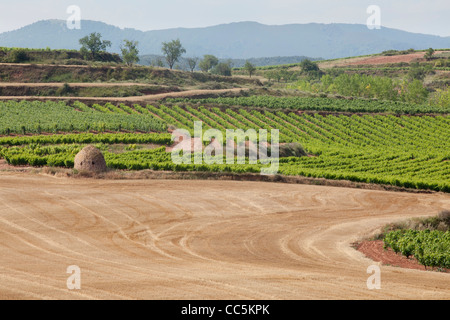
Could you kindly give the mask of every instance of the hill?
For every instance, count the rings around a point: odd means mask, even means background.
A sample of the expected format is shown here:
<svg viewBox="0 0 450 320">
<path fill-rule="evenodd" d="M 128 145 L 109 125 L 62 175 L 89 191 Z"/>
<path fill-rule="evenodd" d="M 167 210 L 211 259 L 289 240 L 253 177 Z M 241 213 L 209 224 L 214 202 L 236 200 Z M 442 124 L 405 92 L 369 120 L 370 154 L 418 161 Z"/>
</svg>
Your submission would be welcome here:
<svg viewBox="0 0 450 320">
<path fill-rule="evenodd" d="M 284 56 L 297 56 L 320 57 L 327 59 L 370 54 L 392 49 L 398 50 L 432 48 L 445 48 L 450 47 L 450 37 L 443 37 L 421 34 L 417 34 L 389 28 L 382 28 L 378 30 L 369 30 L 365 25 L 351 24 L 324 24 L 312 23 L 308 24 L 266 25 L 254 22 L 242 22 L 226 24 L 202 28 L 180 28 L 150 31 L 141 31 L 127 28 L 123 29 L 97 21 L 83 20 L 81 30 L 69 30 L 64 20 L 43 20 L 17 30 L 0 34 L 0 46 L 15 47 L 44 48 L 49 47 L 53 49 L 79 49 L 78 40 L 91 32 L 100 32 L 104 39 L 112 41 L 111 51 L 118 53 L 121 41 L 127 39 L 139 41 L 141 54 L 160 54 L 161 42 L 179 38 L 188 52 L 185 56 L 201 56 L 205 54 L 213 54 L 221 58 L 247 59 L 252 58 Z"/>
</svg>

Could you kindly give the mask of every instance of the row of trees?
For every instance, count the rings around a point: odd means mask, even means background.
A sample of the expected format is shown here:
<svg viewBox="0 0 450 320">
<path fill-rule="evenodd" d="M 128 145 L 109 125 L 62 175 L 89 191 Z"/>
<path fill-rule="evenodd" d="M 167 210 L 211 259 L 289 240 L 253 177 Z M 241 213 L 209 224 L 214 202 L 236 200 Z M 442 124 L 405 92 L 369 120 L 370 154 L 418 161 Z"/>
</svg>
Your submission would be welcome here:
<svg viewBox="0 0 450 320">
<path fill-rule="evenodd" d="M 232 64 L 231 60 L 220 62 L 216 56 L 209 54 L 205 54 L 201 60 L 197 57 L 192 57 L 186 58 L 186 62 L 190 71 L 193 72 L 198 67 L 201 71 L 206 73 L 209 72 L 220 75 L 227 76 L 231 76 L 232 70 Z M 162 50 L 169 68 L 172 69 L 175 63 L 180 59 L 182 54 L 186 52 L 178 39 L 163 44 Z M 243 69 L 246 70 L 250 77 L 255 73 L 256 67 L 248 61 L 247 61 Z"/>
<path fill-rule="evenodd" d="M 93 33 L 78 40 L 81 46 L 82 46 L 80 50 L 84 55 L 87 58 L 94 60 L 98 60 L 101 52 L 106 51 L 108 47 L 111 47 L 111 41 L 102 39 L 101 33 Z M 170 42 L 162 42 L 162 51 L 171 70 L 174 65 L 186 51 L 183 47 L 178 39 Z M 124 39 L 120 47 L 123 60 L 127 65 L 132 65 L 140 61 L 139 56 L 138 41 L 133 41 Z"/>
<path fill-rule="evenodd" d="M 84 37 L 79 40 L 81 47 L 80 51 L 86 59 L 99 60 L 100 56 L 100 53 L 106 51 L 106 49 L 112 45 L 111 41 L 107 40 L 102 40 L 102 37 L 100 33 L 93 33 Z M 124 40 L 121 46 L 121 50 L 123 61 L 128 65 L 132 65 L 135 63 L 139 62 L 139 51 L 137 47 L 139 43 L 136 41 Z"/>
<path fill-rule="evenodd" d="M 220 75 L 231 76 L 232 65 L 231 61 L 223 62 L 219 62 L 219 59 L 213 55 L 206 54 L 201 61 L 198 57 L 191 57 L 186 59 L 186 61 L 190 71 L 193 72 L 197 67 L 204 72 L 209 72 Z M 80 51 L 86 56 L 96 61 L 99 57 L 99 54 L 111 46 L 111 42 L 107 40 L 102 40 L 102 37 L 100 33 L 92 33 L 89 35 L 79 40 L 80 45 L 82 46 Z M 161 50 L 170 69 L 172 69 L 186 51 L 179 39 L 168 42 L 163 42 L 162 45 Z M 139 51 L 138 47 L 139 43 L 136 41 L 124 40 L 121 46 L 121 50 L 123 61 L 128 65 L 132 65 L 139 62 Z M 251 77 L 256 69 L 254 65 L 247 61 L 244 68 Z"/>
</svg>

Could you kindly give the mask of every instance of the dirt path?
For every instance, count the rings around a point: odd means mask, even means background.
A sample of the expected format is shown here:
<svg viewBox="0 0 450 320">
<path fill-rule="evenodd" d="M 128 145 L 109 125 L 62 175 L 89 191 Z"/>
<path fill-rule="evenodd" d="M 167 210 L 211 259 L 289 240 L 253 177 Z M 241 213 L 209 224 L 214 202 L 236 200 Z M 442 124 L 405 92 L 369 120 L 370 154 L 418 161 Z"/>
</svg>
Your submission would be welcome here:
<svg viewBox="0 0 450 320">
<path fill-rule="evenodd" d="M 240 93 L 238 92 L 249 90 L 249 88 L 234 88 L 232 89 L 206 90 L 191 90 L 156 94 L 130 97 L 58 97 L 20 96 L 0 96 L 0 101 L 5 100 L 25 100 L 36 101 L 34 100 L 43 101 L 62 101 L 75 100 L 83 102 L 84 101 L 97 101 L 120 102 L 132 102 L 151 101 L 155 101 L 170 97 L 174 98 L 179 97 L 198 97 L 221 94 L 226 93 Z"/>
<path fill-rule="evenodd" d="M 349 245 L 387 222 L 413 216 L 431 215 L 450 206 L 450 196 L 440 194 L 414 194 L 315 186 L 249 182 L 217 181 L 134 180 L 120 181 L 69 179 L 0 172 L 0 299 L 18 298 L 23 299 L 215 299 L 450 299 L 450 274 L 381 266 L 381 290 L 368 290 L 367 285 L 367 267 L 375 263 Z M 67 290 L 67 266 L 76 265 L 81 268 L 81 290 Z"/>
<path fill-rule="evenodd" d="M 47 67 L 56 67 L 54 66 L 69 68 L 90 68 L 94 66 L 84 65 L 66 65 L 60 64 L 62 65 L 48 64 L 40 64 L 22 63 L 0 63 L 0 66 L 28 66 Z M 117 68 L 115 67 L 110 67 L 113 68 Z"/>
<path fill-rule="evenodd" d="M 118 87 L 141 86 L 146 86 L 150 87 L 154 86 L 163 87 L 169 87 L 162 85 L 156 85 L 141 83 L 123 83 L 117 82 L 119 83 L 67 83 L 72 87 Z M 10 83 L 0 82 L 0 87 L 63 87 L 65 83 Z"/>
</svg>

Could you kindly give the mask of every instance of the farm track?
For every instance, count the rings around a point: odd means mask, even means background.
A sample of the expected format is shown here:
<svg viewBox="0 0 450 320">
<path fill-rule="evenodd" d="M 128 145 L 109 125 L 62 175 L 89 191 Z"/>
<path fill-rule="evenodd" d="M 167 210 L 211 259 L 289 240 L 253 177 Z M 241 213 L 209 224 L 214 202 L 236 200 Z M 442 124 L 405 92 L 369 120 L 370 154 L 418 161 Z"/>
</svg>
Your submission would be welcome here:
<svg viewBox="0 0 450 320">
<path fill-rule="evenodd" d="M 46 97 L 34 96 L 0 96 L 0 101 L 5 100 L 18 100 L 41 101 L 78 101 L 87 103 L 92 102 L 102 102 L 121 103 L 119 102 L 128 103 L 135 103 L 161 100 L 167 98 L 176 98 L 191 97 L 189 98 L 200 97 L 213 96 L 226 93 L 240 93 L 238 92 L 249 90 L 248 88 L 235 88 L 231 89 L 205 90 L 191 90 L 176 92 L 161 93 L 157 94 L 128 97 L 70 97 L 66 96 L 60 97 L 50 96 Z"/>
<path fill-rule="evenodd" d="M 162 85 L 156 85 L 141 83 L 133 83 L 125 82 L 111 83 L 67 83 L 72 87 L 119 87 L 142 86 L 148 86 L 169 87 Z M 0 82 L 0 87 L 63 87 L 64 83 L 55 82 L 49 83 L 20 83 L 4 82 Z"/>
<path fill-rule="evenodd" d="M 381 266 L 381 290 L 367 290 L 367 267 L 375 263 L 351 247 L 352 243 L 370 234 L 385 223 L 416 216 L 432 215 L 450 207 L 450 197 L 446 194 L 416 194 L 317 186 L 235 181 L 113 180 L 72 179 L 0 172 L 0 299 L 283 299 L 450 299 L 450 274 Z M 70 264 L 81 267 L 81 290 L 70 291 L 66 288 L 67 268 Z"/>
</svg>

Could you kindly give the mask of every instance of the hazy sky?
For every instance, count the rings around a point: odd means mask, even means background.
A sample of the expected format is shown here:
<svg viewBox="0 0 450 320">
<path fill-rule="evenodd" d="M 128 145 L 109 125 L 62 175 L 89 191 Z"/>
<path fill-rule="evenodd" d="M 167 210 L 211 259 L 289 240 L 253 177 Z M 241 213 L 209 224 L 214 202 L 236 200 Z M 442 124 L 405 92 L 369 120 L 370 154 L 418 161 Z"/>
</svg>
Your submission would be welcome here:
<svg viewBox="0 0 450 320">
<path fill-rule="evenodd" d="M 190 28 L 242 21 L 253 21 L 273 25 L 316 22 L 321 23 L 358 23 L 365 24 L 369 15 L 366 10 L 369 5 L 378 5 L 381 9 L 381 22 L 382 26 L 413 32 L 431 34 L 443 36 L 450 36 L 450 0 L 428 0 L 424 1 L 410 0 L 316 0 L 312 1 L 296 0 L 140 0 L 27 0 L 0 0 L 0 32 L 13 30 L 37 21 L 47 19 L 66 19 L 70 15 L 66 13 L 68 6 L 75 5 L 80 6 L 82 19 L 102 21 L 116 26 L 133 28 L 145 31 L 150 30 L 183 27 Z"/>
</svg>

